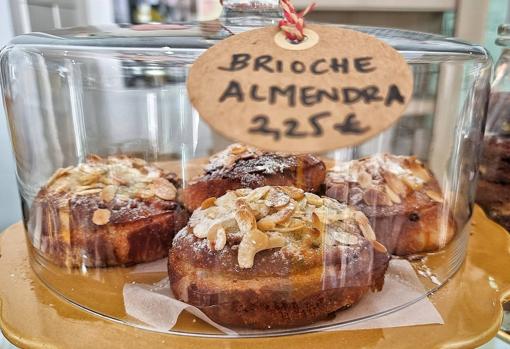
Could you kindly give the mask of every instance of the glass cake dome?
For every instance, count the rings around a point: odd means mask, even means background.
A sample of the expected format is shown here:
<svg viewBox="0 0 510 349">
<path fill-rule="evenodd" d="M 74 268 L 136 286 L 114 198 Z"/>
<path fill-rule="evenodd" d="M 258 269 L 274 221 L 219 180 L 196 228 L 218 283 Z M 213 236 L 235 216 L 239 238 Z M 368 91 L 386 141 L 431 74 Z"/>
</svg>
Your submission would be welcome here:
<svg viewBox="0 0 510 349">
<path fill-rule="evenodd" d="M 260 26 L 211 23 L 73 28 L 18 36 L 1 51 L 1 83 L 14 151 L 31 265 L 43 282 L 60 296 L 90 312 L 137 327 L 176 334 L 206 336 L 271 336 L 332 328 L 393 312 L 415 303 L 443 285 L 463 263 L 468 239 L 486 110 L 491 61 L 484 47 L 424 33 L 369 27 L 348 27 L 378 38 L 396 49 L 410 66 L 414 82 L 412 98 L 401 118 L 391 127 L 359 145 L 316 154 L 272 152 L 228 139 L 211 128 L 191 105 L 186 88 L 187 73 L 196 59 L 206 50 L 224 39 Z M 359 302 L 386 297 L 385 292 L 398 292 L 399 296 L 369 312 L 354 311 Z M 187 309 L 175 320 L 175 310 Z"/>
</svg>

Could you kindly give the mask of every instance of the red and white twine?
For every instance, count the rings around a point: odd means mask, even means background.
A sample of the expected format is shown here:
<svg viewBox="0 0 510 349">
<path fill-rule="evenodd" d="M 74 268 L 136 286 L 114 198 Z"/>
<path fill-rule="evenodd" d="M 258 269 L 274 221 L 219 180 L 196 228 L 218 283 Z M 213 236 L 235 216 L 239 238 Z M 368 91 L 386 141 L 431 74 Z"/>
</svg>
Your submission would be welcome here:
<svg viewBox="0 0 510 349">
<path fill-rule="evenodd" d="M 301 42 L 305 38 L 304 31 L 305 24 L 304 23 L 304 17 L 315 8 L 315 3 L 310 4 L 302 11 L 298 13 L 293 5 L 290 0 L 280 0 L 280 5 L 283 11 L 284 18 L 280 20 L 278 25 L 280 29 L 284 32 L 288 40 L 295 42 Z"/>
<path fill-rule="evenodd" d="M 285 33 L 286 38 L 290 41 L 297 43 L 303 41 L 305 37 L 304 32 L 304 17 L 315 8 L 315 3 L 309 4 L 302 12 L 297 12 L 294 6 L 291 2 L 291 0 L 280 0 L 280 6 L 283 11 L 283 16 L 284 18 L 279 21 L 278 25 L 281 30 Z M 222 6 L 224 5 L 223 0 L 218 0 Z"/>
</svg>

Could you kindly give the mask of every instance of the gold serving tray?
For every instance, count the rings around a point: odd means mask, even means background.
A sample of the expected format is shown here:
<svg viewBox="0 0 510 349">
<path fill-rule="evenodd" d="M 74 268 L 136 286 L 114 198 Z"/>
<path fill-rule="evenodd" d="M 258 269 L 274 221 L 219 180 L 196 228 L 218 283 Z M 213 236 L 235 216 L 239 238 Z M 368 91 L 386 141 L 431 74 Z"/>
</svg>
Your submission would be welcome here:
<svg viewBox="0 0 510 349">
<path fill-rule="evenodd" d="M 443 287 L 430 297 L 445 320 L 445 325 L 430 325 L 371 330 L 323 332 L 280 337 L 253 339 L 214 339 L 179 336 L 148 331 L 114 322 L 91 314 L 75 306 L 56 295 L 41 283 L 30 267 L 24 231 L 21 224 L 13 225 L 0 235 L 0 326 L 5 336 L 14 344 L 23 348 L 194 348 L 202 347 L 213 348 L 329 348 L 346 347 L 408 348 L 472 348 L 487 342 L 497 333 L 502 317 L 502 302 L 510 299 L 510 235 L 500 226 L 486 218 L 482 211 L 477 207 L 474 214 L 472 231 L 466 260 L 456 275 Z M 200 326 L 206 326 L 187 313 L 179 321 L 196 330 Z M 87 290 L 79 290 L 79 282 L 75 290 L 83 295 L 87 295 Z"/>
</svg>

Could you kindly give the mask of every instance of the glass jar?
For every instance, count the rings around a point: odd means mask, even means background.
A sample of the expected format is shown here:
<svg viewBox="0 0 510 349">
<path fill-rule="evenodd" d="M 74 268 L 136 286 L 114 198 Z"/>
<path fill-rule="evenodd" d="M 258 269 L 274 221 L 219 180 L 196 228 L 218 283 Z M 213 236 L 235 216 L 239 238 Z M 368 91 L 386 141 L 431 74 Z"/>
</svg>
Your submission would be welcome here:
<svg viewBox="0 0 510 349">
<path fill-rule="evenodd" d="M 477 194 L 477 201 L 484 209 L 488 215 L 510 231 L 510 47 L 510 27 L 507 23 L 498 28 L 498 36 L 496 43 L 504 48 L 495 66 L 495 74 L 491 89 L 486 130 L 485 134 L 483 154 L 480 169 L 480 177 Z"/>
<path fill-rule="evenodd" d="M 390 128 L 360 145 L 320 154 L 285 154 L 263 151 L 225 139 L 204 123 L 187 98 L 186 81 L 189 68 L 205 49 L 234 33 L 246 32 L 254 27 L 172 24 L 139 27 L 75 28 L 19 36 L 2 50 L 0 61 L 3 94 L 17 166 L 17 174 L 32 268 L 49 287 L 67 300 L 97 314 L 134 326 L 148 327 L 146 319 L 136 317 L 137 302 L 126 302 L 131 285 L 149 285 L 138 289 L 169 297 L 171 288 L 176 299 L 194 306 L 220 324 L 256 327 L 248 335 L 271 335 L 323 329 L 389 313 L 416 302 L 445 283 L 462 264 L 466 251 L 485 116 L 491 61 L 484 48 L 434 35 L 390 29 L 359 27 L 351 28 L 376 36 L 399 51 L 411 68 L 415 85 L 413 97 L 403 117 Z M 333 323 L 321 321 L 340 308 L 354 307 L 357 301 L 388 285 L 388 277 L 403 285 L 419 279 L 419 291 L 370 313 Z M 229 336 L 203 324 L 199 326 L 183 316 L 169 332 L 188 335 Z M 394 263 L 407 263 L 413 278 L 395 271 Z"/>
</svg>

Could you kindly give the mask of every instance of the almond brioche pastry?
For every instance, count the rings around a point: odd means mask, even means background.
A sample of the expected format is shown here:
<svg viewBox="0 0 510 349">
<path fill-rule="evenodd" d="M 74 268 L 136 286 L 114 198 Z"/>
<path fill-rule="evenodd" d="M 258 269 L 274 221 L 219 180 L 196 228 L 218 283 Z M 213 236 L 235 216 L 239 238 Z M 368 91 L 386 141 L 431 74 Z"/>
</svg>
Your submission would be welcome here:
<svg viewBox="0 0 510 349">
<path fill-rule="evenodd" d="M 152 261 L 166 256 L 174 234 L 185 225 L 189 216 L 186 210 L 176 201 L 178 181 L 174 173 L 165 173 L 157 167 L 146 163 L 143 159 L 124 157 L 110 157 L 103 159 L 95 155 L 89 157 L 86 162 L 76 166 L 58 170 L 38 193 L 33 203 L 31 222 L 32 242 L 42 255 L 57 264 L 72 267 L 86 266 L 95 267 L 126 265 Z"/>
<path fill-rule="evenodd" d="M 443 199 L 443 195 L 438 182 L 430 171 L 418 160 L 414 157 L 398 156 L 387 154 L 379 154 L 372 156 L 340 164 L 328 172 L 326 180 L 326 195 L 353 206 L 362 211 L 369 219 L 378 240 L 387 248 L 389 252 L 398 255 L 407 255 L 415 253 L 436 251 L 444 247 L 453 238 L 456 228 L 452 215 Z"/>
<path fill-rule="evenodd" d="M 176 235 L 170 250 L 168 267 L 171 287 L 177 298 L 199 308 L 216 322 L 226 325 L 259 328 L 289 327 L 309 324 L 326 318 L 337 310 L 352 306 L 371 290 L 376 291 L 382 288 L 389 258 L 385 248 L 377 241 L 366 216 L 361 212 L 330 198 L 323 198 L 295 187 L 285 186 L 265 186 L 255 189 L 241 189 L 229 191 L 222 197 L 205 199 L 199 209 L 194 211 L 187 226 Z"/>
<path fill-rule="evenodd" d="M 255 188 L 267 185 L 295 186 L 309 192 L 318 192 L 322 186 L 326 173 L 325 164 L 318 158 L 309 154 L 294 155 L 282 153 L 266 152 L 253 147 L 240 144 L 232 144 L 226 149 L 212 156 L 209 162 L 204 168 L 204 174 L 192 180 L 183 192 L 184 204 L 191 211 L 199 207 L 204 200 L 210 197 L 220 197 L 229 190 L 233 190 L 241 188 Z"/>
</svg>

